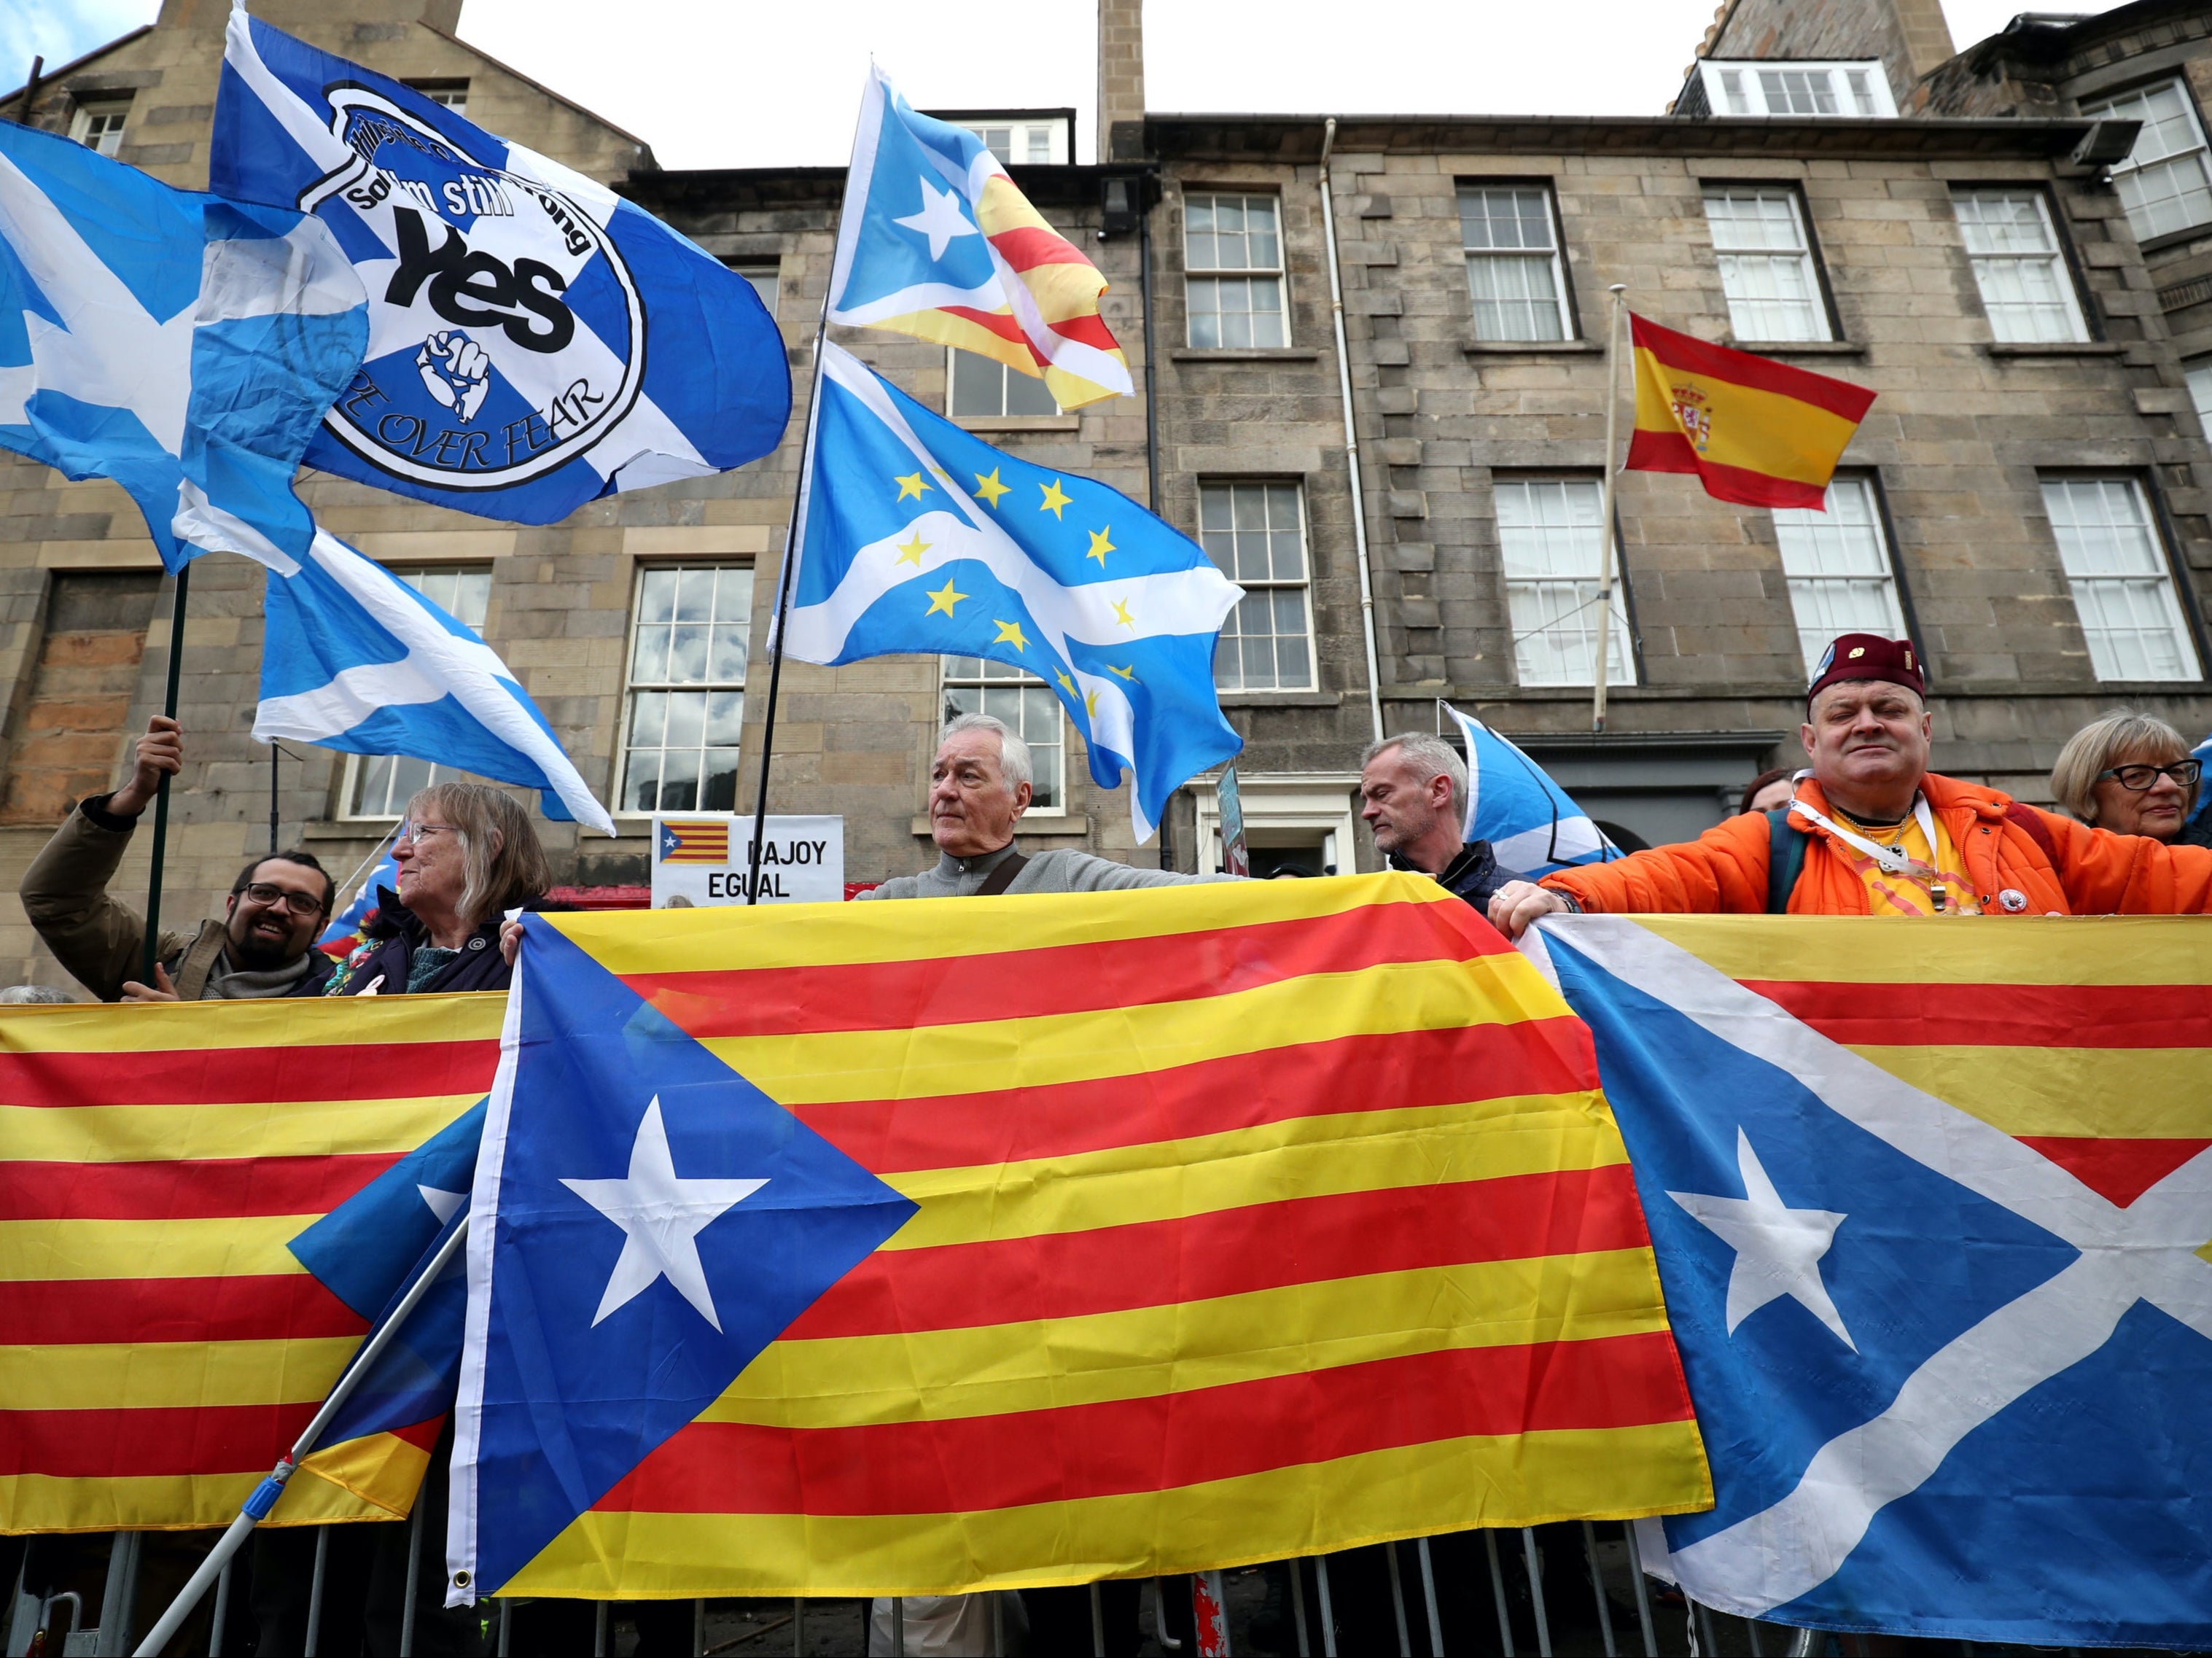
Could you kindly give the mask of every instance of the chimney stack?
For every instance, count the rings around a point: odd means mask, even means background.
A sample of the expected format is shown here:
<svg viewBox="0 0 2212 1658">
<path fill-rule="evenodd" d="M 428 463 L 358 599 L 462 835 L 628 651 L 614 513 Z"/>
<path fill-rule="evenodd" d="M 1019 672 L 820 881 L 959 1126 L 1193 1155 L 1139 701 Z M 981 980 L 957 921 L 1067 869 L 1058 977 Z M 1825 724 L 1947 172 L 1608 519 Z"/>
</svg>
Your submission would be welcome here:
<svg viewBox="0 0 2212 1658">
<path fill-rule="evenodd" d="M 1098 38 L 1097 157 L 1100 161 L 1139 159 L 1143 153 L 1142 124 L 1145 113 L 1142 22 L 1142 0 L 1097 0 L 1097 31 Z"/>
</svg>

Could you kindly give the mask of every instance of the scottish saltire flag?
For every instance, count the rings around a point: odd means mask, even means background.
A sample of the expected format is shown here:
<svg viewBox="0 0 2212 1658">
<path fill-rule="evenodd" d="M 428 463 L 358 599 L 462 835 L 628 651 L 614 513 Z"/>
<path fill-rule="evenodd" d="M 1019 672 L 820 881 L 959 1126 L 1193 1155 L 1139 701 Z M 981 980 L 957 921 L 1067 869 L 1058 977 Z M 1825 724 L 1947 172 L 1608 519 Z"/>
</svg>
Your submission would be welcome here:
<svg viewBox="0 0 2212 1658">
<path fill-rule="evenodd" d="M 541 808 L 549 818 L 578 821 L 612 835 L 613 821 L 576 771 L 545 720 L 504 663 L 476 633 L 413 586 L 325 532 L 318 531 L 306 556 L 297 561 L 239 536 L 230 544 L 267 564 L 261 695 L 252 732 L 258 742 L 289 738 L 356 754 L 412 756 L 540 791 Z"/>
<path fill-rule="evenodd" d="M 1467 841 L 1488 840 L 1500 866 L 1532 880 L 1562 868 L 1619 858 L 1620 850 L 1522 749 L 1481 721 L 1447 703 L 1444 710 L 1459 727 L 1468 762 L 1468 811 L 1463 833 Z"/>
<path fill-rule="evenodd" d="M 1672 1569 L 1692 1598 L 1729 1612 L 1800 1625 L 1997 1642 L 2199 1649 L 2212 1643 L 2212 961 L 2200 920 L 2142 918 L 1920 924 L 1866 919 L 1553 917 L 1542 935 L 1568 999 L 1594 1030 L 1601 1072 L 1627 1141 L 1714 1470 L 1715 1509 L 1665 1520 Z"/>
<path fill-rule="evenodd" d="M 1218 629 L 1242 595 L 1193 540 L 1107 485 L 1012 458 L 928 410 L 835 345 L 824 343 L 821 387 L 799 509 L 799 566 L 783 629 L 783 648 L 799 659 L 835 665 L 892 653 L 944 653 L 984 658 L 1028 671 L 1049 683 L 1088 747 L 1092 780 L 1108 790 L 1132 774 L 1131 812 L 1139 841 L 1150 838 L 1172 792 L 1190 777 L 1236 755 L 1242 742 L 1220 713 L 1212 667 Z"/>
<path fill-rule="evenodd" d="M 789 383 L 781 337 L 749 282 L 596 180 L 491 135 L 401 83 L 313 48 L 246 15 L 233 10 L 213 131 L 210 173 L 217 190 L 312 212 L 334 233 L 368 289 L 370 335 L 366 361 L 331 406 L 306 459 L 332 473 L 483 516 L 544 525 L 595 497 L 732 468 L 774 449 L 788 419 Z"/>
<path fill-rule="evenodd" d="M 467 1180 L 470 1119 L 495 1076 L 503 997 L 479 995 L 0 1009 L 0 1532 L 224 1526 L 307 1424 Z M 438 1427 L 416 1419 L 360 1431 L 306 1461 L 274 1513 L 274 1524 L 385 1518 L 407 1512 Z"/>
<path fill-rule="evenodd" d="M 2195 806 L 2190 816 L 2190 821 L 2194 822 L 2203 815 L 2209 805 L 2212 805 L 2212 784 L 2201 787 Z M 2209 771 L 2212 771 L 2212 735 L 2209 735 L 2206 739 L 2191 750 L 2191 756 L 2199 761 Z"/>
<path fill-rule="evenodd" d="M 341 960 L 366 938 L 368 928 L 377 918 L 380 904 L 380 892 L 388 890 L 396 893 L 398 869 L 388 847 L 379 856 L 359 886 L 345 902 L 317 940 L 316 949 Z"/>
<path fill-rule="evenodd" d="M 1109 284 L 1081 251 L 1050 227 L 1012 181 L 1004 166 L 973 131 L 914 112 L 879 69 L 872 67 L 856 134 L 831 281 L 830 321 L 884 328 L 973 352 L 1043 380 L 1064 410 L 1133 392 L 1126 357 L 1099 313 L 1098 299 Z"/>
<path fill-rule="evenodd" d="M 120 483 L 139 507 L 166 567 L 174 572 L 209 543 L 198 521 L 210 504 L 295 554 L 304 551 L 314 526 L 291 481 L 324 412 L 355 376 L 368 337 L 363 288 L 327 229 L 297 213 L 179 191 L 60 136 L 0 123 L 0 444 L 77 479 L 99 477 Z"/>
<path fill-rule="evenodd" d="M 795 906 L 530 917 L 471 1202 L 470 1338 L 457 1412 L 452 1570 L 477 1594 L 616 1597 L 942 1593 L 1202 1570 L 1449 1529 L 1701 1508 L 1711 1492 L 1635 1193 L 1583 1029 L 1533 968 L 1432 880 L 1388 873 L 1332 880 L 925 904 Z"/>
</svg>

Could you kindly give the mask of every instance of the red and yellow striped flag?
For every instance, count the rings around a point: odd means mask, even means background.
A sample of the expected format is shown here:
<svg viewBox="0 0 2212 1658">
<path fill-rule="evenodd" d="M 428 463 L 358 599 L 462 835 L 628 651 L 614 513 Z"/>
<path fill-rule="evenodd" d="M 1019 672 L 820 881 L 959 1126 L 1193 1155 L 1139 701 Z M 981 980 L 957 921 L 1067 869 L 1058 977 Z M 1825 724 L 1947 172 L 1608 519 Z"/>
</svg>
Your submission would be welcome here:
<svg viewBox="0 0 2212 1658">
<path fill-rule="evenodd" d="M 503 996 L 437 996 L 0 1009 L 0 1532 L 222 1525 L 305 1426 L 370 1325 L 291 1253 L 299 1235 L 481 1101 L 495 1072 Z M 324 1479 L 294 1479 L 271 1523 L 391 1518 L 392 1511 Z M 403 1512 L 428 1452 L 387 1436 L 337 1448 L 349 1478 L 376 1462 Z"/>
<path fill-rule="evenodd" d="M 1425 878 L 1393 875 L 1110 894 L 543 918 L 610 975 L 920 1210 L 804 1312 L 701 1415 L 659 1444 L 496 1593 L 594 1596 L 955 1592 L 1208 1568 L 1464 1527 L 1693 1509 L 1711 1503 L 1711 1484 L 1620 1139 L 1598 1086 L 1589 1035 L 1541 976 L 1463 902 Z"/>
<path fill-rule="evenodd" d="M 1747 353 L 1704 342 L 1631 315 L 1635 367 L 1635 421 L 1625 469 L 1697 474 L 1713 499 L 1755 507 L 1824 508 L 1826 491 L 1844 449 L 1877 394 L 1861 386 Z"/>
</svg>

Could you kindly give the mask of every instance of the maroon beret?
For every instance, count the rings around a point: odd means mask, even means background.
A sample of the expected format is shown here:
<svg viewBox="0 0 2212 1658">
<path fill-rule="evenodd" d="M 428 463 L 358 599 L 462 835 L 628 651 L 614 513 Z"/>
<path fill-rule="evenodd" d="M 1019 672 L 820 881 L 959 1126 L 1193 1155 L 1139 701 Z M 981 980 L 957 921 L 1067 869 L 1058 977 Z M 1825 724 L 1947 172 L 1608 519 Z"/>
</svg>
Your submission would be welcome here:
<svg viewBox="0 0 2212 1658">
<path fill-rule="evenodd" d="M 1841 682 L 1861 681 L 1884 682 L 1906 688 L 1925 699 L 1925 680 L 1917 651 L 1911 640 L 1893 641 L 1876 635 L 1853 632 L 1837 637 L 1823 653 L 1807 690 L 1808 704 L 1827 685 Z"/>
</svg>

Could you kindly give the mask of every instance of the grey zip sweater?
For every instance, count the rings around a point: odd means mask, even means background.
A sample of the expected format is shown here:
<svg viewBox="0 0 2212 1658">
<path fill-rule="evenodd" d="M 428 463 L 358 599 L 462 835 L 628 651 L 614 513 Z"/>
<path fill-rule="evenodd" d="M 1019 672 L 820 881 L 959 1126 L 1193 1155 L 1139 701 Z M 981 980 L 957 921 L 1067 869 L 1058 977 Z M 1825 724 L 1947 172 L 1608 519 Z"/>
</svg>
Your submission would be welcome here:
<svg viewBox="0 0 2212 1658">
<path fill-rule="evenodd" d="M 1230 881 L 1243 878 L 1227 875 L 1193 875 L 1168 871 L 1138 869 L 1078 850 L 1054 849 L 1033 854 L 1006 890 L 1010 894 L 1086 892 Z M 965 859 L 941 853 L 936 867 L 919 875 L 895 878 L 860 896 L 862 900 L 975 896 L 995 867 L 1018 850 L 1014 842 L 995 851 Z"/>
</svg>

